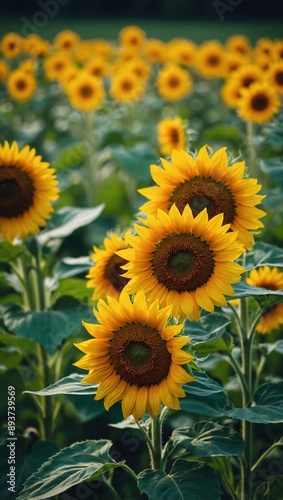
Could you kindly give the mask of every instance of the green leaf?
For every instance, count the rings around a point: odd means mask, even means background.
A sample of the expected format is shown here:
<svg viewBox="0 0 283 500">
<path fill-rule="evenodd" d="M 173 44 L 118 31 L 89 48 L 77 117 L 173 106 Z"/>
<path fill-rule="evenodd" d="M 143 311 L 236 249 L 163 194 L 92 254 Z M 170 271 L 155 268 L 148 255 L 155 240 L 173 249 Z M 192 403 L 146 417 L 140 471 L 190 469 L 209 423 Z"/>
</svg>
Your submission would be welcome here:
<svg viewBox="0 0 283 500">
<path fill-rule="evenodd" d="M 53 354 L 62 343 L 66 339 L 77 334 L 82 329 L 82 320 L 93 320 L 93 315 L 89 307 L 85 306 L 77 300 L 69 297 L 60 297 L 51 309 L 38 312 L 31 311 L 23 312 L 19 306 L 14 304 L 7 307 L 3 316 L 4 325 L 10 331 L 22 337 L 26 337 L 40 343 L 50 354 Z"/>
<path fill-rule="evenodd" d="M 202 421 L 194 424 L 193 427 L 186 427 L 177 429 L 173 431 L 171 438 L 175 447 L 179 445 L 194 456 L 199 457 L 228 456 L 241 456 L 244 450 L 245 444 L 241 436 L 230 427 L 220 425 L 214 422 Z"/>
<path fill-rule="evenodd" d="M 270 355 L 272 352 L 276 352 L 280 354 L 283 354 L 283 340 L 281 339 L 273 343 L 267 343 L 259 344 L 259 348 L 262 353 L 266 356 Z"/>
<path fill-rule="evenodd" d="M 47 460 L 51 456 L 59 451 L 58 447 L 55 443 L 41 440 L 34 443 L 29 453 L 26 452 L 30 445 L 27 438 L 22 437 L 24 436 L 17 436 L 16 454 L 16 492 L 20 491 L 20 489 L 25 481 L 38 469 L 41 464 Z M 10 472 L 8 463 L 7 462 L 7 444 L 6 442 L 0 454 L 3 458 L 0 463 L 2 472 L 5 480 L 0 480 L 1 500 L 8 499 L 6 500 L 11 500 L 12 494 L 7 490 L 6 475 Z M 5 495 L 5 490 L 7 493 L 7 498 Z"/>
<path fill-rule="evenodd" d="M 86 287 L 86 280 L 82 278 L 68 278 L 60 281 L 59 285 L 56 291 L 56 296 L 60 295 L 61 296 L 66 296 L 68 295 L 82 302 L 92 299 L 91 298 L 93 291 L 92 289 Z"/>
<path fill-rule="evenodd" d="M 54 274 L 56 278 L 61 279 L 69 278 L 81 274 L 86 274 L 89 270 L 89 268 L 94 264 L 90 257 L 86 256 L 81 257 L 77 257 L 75 258 L 67 257 L 63 259 L 54 266 Z"/>
<path fill-rule="evenodd" d="M 138 476 L 138 486 L 141 492 L 148 495 L 149 500 L 200 500 L 216 500 L 220 499 L 221 492 L 217 473 L 210 467 L 197 462 L 191 462 L 184 460 L 177 460 L 168 474 L 160 470 L 153 471 L 148 469 L 141 472 Z"/>
<path fill-rule="evenodd" d="M 38 238 L 42 246 L 52 239 L 62 239 L 72 234 L 77 229 L 89 224 L 99 217 L 105 205 L 101 204 L 96 207 L 92 208 L 64 207 L 53 213 L 53 215 L 46 228 L 38 237 Z"/>
<path fill-rule="evenodd" d="M 245 297 L 256 297 L 258 298 L 267 296 L 271 298 L 274 303 L 283 302 L 283 290 L 271 290 L 261 287 L 251 286 L 244 282 L 240 282 L 233 285 L 235 292 L 235 296 L 226 297 L 229 299 L 227 300 Z"/>
<path fill-rule="evenodd" d="M 194 370 L 193 375 L 196 379 L 196 381 L 184 385 L 183 388 L 187 395 L 186 397 L 180 400 L 181 408 L 186 411 L 203 415 L 219 417 L 225 415 L 225 411 L 224 409 L 228 402 L 226 392 L 220 384 L 210 378 L 204 373 L 199 373 Z"/>
<path fill-rule="evenodd" d="M 77 373 L 74 373 L 61 379 L 55 383 L 41 390 L 37 391 L 25 391 L 26 393 L 30 393 L 45 396 L 49 396 L 62 394 L 73 395 L 95 395 L 97 391 L 97 384 L 92 384 L 82 383 L 81 380 L 85 376 Z"/>
<path fill-rule="evenodd" d="M 214 352 L 232 350 L 233 348 L 233 343 L 232 338 L 229 334 L 225 332 L 227 326 L 230 324 L 231 320 L 225 316 L 217 313 L 213 314 L 206 314 L 201 317 L 199 322 L 185 320 L 184 332 L 191 338 L 190 344 L 197 353 L 204 355 Z"/>
<path fill-rule="evenodd" d="M 26 249 L 26 245 L 13 245 L 8 242 L 4 241 L 0 243 L 0 262 L 4 263 L 8 263 L 14 260 L 18 257 L 23 253 L 24 253 Z"/>
<path fill-rule="evenodd" d="M 226 407 L 226 415 L 232 418 L 249 421 L 250 422 L 267 424 L 270 423 L 278 423 L 283 422 L 283 383 L 274 384 L 270 383 L 267 383 L 260 386 L 255 393 L 254 400 L 255 405 L 247 408 L 238 408 Z"/>
<path fill-rule="evenodd" d="M 137 143 L 134 147 L 126 149 L 125 146 L 118 145 L 114 145 L 110 146 L 110 149 L 113 159 L 117 161 L 120 166 L 132 177 L 141 182 L 147 182 L 147 183 L 151 181 L 150 170 L 150 164 L 156 163 L 157 159 L 156 156 L 151 153 L 151 149 L 147 143 Z"/>
<path fill-rule="evenodd" d="M 279 475 L 274 475 L 268 476 L 267 480 L 266 489 L 263 495 L 262 486 L 262 485 L 257 489 L 260 490 L 260 496 L 256 497 L 259 499 L 265 499 L 270 500 L 275 499 L 273 500 L 279 499 L 282 497 L 283 485 L 283 475 L 281 474 L 277 474 Z M 280 467 L 280 472 L 282 469 L 280 465 Z"/>
<path fill-rule="evenodd" d="M 14 346 L 8 346 L 4 347 L 1 347 L 0 354 L 0 372 L 4 372 L 5 370 L 9 370 L 18 366 L 21 362 L 23 357 L 20 351 Z"/>
<path fill-rule="evenodd" d="M 94 479 L 111 470 L 122 465 L 111 458 L 109 452 L 112 442 L 106 439 L 95 441 L 91 440 L 75 443 L 68 447 L 63 449 L 53 456 L 40 467 L 26 482 L 22 491 L 16 500 L 41 500 L 58 495 L 68 489 L 89 479 Z"/>
<path fill-rule="evenodd" d="M 246 253 L 245 269 L 249 270 L 260 267 L 265 266 L 275 267 L 273 266 L 283 267 L 283 249 L 277 246 L 268 243 L 262 242 L 257 242 L 254 246 L 252 251 Z"/>
<path fill-rule="evenodd" d="M 260 167 L 261 171 L 268 175 L 272 180 L 273 181 L 281 187 L 283 187 L 283 165 L 282 160 L 279 159 L 281 158 L 274 158 L 270 159 L 260 160 Z"/>
</svg>

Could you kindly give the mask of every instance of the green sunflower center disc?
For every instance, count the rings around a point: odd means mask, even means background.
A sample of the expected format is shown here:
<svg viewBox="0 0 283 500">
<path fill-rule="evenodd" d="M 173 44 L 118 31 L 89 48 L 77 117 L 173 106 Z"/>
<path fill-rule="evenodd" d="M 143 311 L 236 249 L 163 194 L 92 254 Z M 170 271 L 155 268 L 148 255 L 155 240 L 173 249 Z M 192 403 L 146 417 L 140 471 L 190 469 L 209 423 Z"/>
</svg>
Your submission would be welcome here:
<svg viewBox="0 0 283 500">
<path fill-rule="evenodd" d="M 159 283 L 163 285 L 169 290 L 175 291 L 180 293 L 193 291 L 205 284 L 213 274 L 214 266 L 213 252 L 210 248 L 209 244 L 197 237 L 191 234 L 181 233 L 172 233 L 161 241 L 156 247 L 153 255 L 152 264 L 152 270 Z"/>
<path fill-rule="evenodd" d="M 113 286 L 120 293 L 124 287 L 129 280 L 129 279 L 123 277 L 123 273 L 127 272 L 120 267 L 127 263 L 127 261 L 118 255 L 114 254 L 109 260 L 106 266 L 104 271 L 105 277 Z"/>
<path fill-rule="evenodd" d="M 181 214 L 188 203 L 195 218 L 205 207 L 207 210 L 209 218 L 222 213 L 224 214 L 224 224 L 230 223 L 233 221 L 235 214 L 235 207 L 233 195 L 225 184 L 215 180 L 210 177 L 194 177 L 193 179 L 187 180 L 175 188 L 172 194 L 170 201 L 171 205 L 175 203 Z"/>
<path fill-rule="evenodd" d="M 167 348 L 166 341 L 162 339 L 159 332 L 155 329 L 148 325 L 142 325 L 138 323 L 127 323 L 116 332 L 114 337 L 110 342 L 109 354 L 111 362 L 117 374 L 124 380 L 130 384 L 134 384 L 139 386 L 159 384 L 162 380 L 168 376 L 171 363 L 171 355 Z"/>
<path fill-rule="evenodd" d="M 32 180 L 27 173 L 14 166 L 0 167 L 0 216 L 7 218 L 17 217 L 21 215 L 33 205 L 33 201 L 34 189 Z"/>
</svg>

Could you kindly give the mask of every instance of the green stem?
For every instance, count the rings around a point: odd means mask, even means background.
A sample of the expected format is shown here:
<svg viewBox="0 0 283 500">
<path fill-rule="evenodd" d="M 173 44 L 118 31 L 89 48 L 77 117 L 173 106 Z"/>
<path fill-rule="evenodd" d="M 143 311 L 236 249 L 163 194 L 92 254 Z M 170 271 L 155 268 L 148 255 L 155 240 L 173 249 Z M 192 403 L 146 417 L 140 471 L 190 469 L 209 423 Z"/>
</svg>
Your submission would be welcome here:
<svg viewBox="0 0 283 500">
<path fill-rule="evenodd" d="M 133 470 L 126 464 L 124 463 L 125 464 L 121 464 L 121 466 L 135 481 L 136 483 L 137 481 L 137 476 Z"/>
<path fill-rule="evenodd" d="M 151 424 L 151 439 L 152 443 L 153 451 L 151 454 L 151 466 L 153 470 L 160 470 L 162 467 L 162 420 L 160 416 L 156 416 L 158 417 L 153 418 Z"/>
<path fill-rule="evenodd" d="M 53 415 L 52 398 L 47 396 L 43 398 L 43 405 L 44 405 L 42 418 L 43 426 L 43 439 L 48 440 L 52 440 L 52 427 Z M 40 345 L 40 355 L 42 370 L 42 374 L 44 387 L 51 385 L 50 372 L 48 362 L 48 354 L 44 348 L 44 347 Z"/>
<path fill-rule="evenodd" d="M 101 475 L 103 484 L 107 487 L 111 494 L 114 499 L 119 500 L 120 500 L 120 497 L 109 481 L 106 479 L 104 475 Z"/>
<path fill-rule="evenodd" d="M 229 358 L 229 361 L 235 372 L 238 376 L 241 385 L 242 393 L 249 391 L 248 390 L 247 383 L 240 366 L 239 366 L 237 362 L 231 353 L 228 350 L 227 354 Z"/>
<path fill-rule="evenodd" d="M 256 470 L 266 457 L 267 456 L 271 453 L 272 450 L 279 446 L 283 446 L 283 442 L 275 442 L 262 454 L 252 467 L 251 470 L 252 473 Z"/>
<path fill-rule="evenodd" d="M 246 125 L 247 142 L 248 150 L 248 164 L 250 177 L 257 177 L 258 172 L 257 165 L 257 157 L 253 139 L 254 133 L 254 127 L 252 122 L 247 120 Z"/>
<path fill-rule="evenodd" d="M 96 180 L 96 162 L 94 161 L 96 150 L 94 131 L 93 123 L 94 123 L 94 112 L 87 112 L 84 114 L 85 132 L 85 137 L 83 137 L 86 152 L 85 153 L 85 188 L 88 206 L 91 207 L 95 205 L 96 193 L 96 188 L 95 184 Z"/>
<path fill-rule="evenodd" d="M 260 358 L 260 360 L 257 367 L 256 373 L 256 377 L 254 383 L 254 388 L 253 386 L 254 392 L 255 392 L 258 387 L 261 375 L 267 359 L 265 355 L 264 357 L 263 353 Z"/>
</svg>

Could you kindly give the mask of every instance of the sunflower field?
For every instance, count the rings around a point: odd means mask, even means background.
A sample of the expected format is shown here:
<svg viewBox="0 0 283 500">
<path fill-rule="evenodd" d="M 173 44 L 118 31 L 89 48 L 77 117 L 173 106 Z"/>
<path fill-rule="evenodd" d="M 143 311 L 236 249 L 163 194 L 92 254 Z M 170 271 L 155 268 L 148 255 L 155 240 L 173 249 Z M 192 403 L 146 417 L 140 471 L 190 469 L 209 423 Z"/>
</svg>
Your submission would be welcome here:
<svg viewBox="0 0 283 500">
<path fill-rule="evenodd" d="M 1 448 L 1 499 L 36 500 L 52 498 L 56 500 L 124 499 L 129 500 L 281 500 L 283 488 L 283 377 L 282 373 L 283 333 L 283 39 L 260 38 L 253 44 L 246 35 L 235 34 L 222 43 L 216 39 L 197 44 L 188 38 L 173 38 L 166 42 L 149 36 L 137 25 L 121 28 L 116 40 L 83 38 L 71 30 L 60 31 L 51 42 L 35 34 L 24 36 L 8 31 L 0 41 L 0 236 Z"/>
</svg>

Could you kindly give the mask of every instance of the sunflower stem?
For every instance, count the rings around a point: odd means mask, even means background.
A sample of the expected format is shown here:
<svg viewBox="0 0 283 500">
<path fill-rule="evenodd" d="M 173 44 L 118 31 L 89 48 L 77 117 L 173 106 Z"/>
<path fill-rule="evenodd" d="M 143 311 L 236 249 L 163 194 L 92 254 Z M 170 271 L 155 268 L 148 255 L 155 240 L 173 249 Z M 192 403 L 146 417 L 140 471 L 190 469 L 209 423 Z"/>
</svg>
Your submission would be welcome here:
<svg viewBox="0 0 283 500">
<path fill-rule="evenodd" d="M 257 177 L 258 172 L 257 165 L 257 159 L 256 150 L 254 144 L 254 129 L 253 122 L 249 121 L 246 122 L 247 143 L 248 151 L 249 171 L 250 177 Z"/>
<path fill-rule="evenodd" d="M 87 201 L 87 205 L 91 207 L 95 205 L 96 193 L 96 188 L 95 184 L 96 178 L 96 162 L 94 161 L 95 157 L 96 149 L 95 139 L 93 126 L 94 122 L 94 112 L 85 112 L 84 115 L 84 124 L 85 128 L 84 132 L 83 143 L 85 150 L 85 182 L 84 182 Z"/>
<path fill-rule="evenodd" d="M 162 470 L 162 420 L 159 415 L 152 419 L 151 426 L 151 437 L 152 445 L 153 449 L 151 455 L 151 466 L 153 470 Z"/>
<path fill-rule="evenodd" d="M 115 500 L 120 500 L 120 497 L 109 481 L 106 479 L 104 475 L 101 476 L 103 484 L 107 487 L 113 498 L 117 499 Z"/>
</svg>

